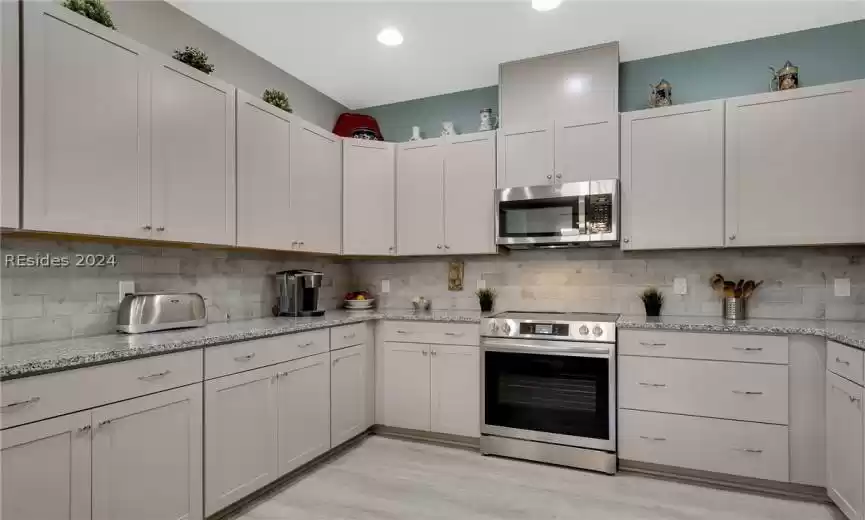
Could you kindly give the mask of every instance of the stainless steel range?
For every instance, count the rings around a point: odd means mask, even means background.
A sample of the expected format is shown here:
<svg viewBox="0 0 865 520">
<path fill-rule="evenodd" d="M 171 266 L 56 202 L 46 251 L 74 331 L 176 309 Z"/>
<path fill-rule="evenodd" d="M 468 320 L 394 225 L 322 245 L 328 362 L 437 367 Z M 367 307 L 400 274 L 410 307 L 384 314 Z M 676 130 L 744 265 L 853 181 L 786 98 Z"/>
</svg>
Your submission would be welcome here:
<svg viewBox="0 0 865 520">
<path fill-rule="evenodd" d="M 616 315 L 603 314 L 504 312 L 483 320 L 481 324 L 482 386 L 481 453 L 526 459 L 593 470 L 613 474 L 616 470 Z"/>
</svg>

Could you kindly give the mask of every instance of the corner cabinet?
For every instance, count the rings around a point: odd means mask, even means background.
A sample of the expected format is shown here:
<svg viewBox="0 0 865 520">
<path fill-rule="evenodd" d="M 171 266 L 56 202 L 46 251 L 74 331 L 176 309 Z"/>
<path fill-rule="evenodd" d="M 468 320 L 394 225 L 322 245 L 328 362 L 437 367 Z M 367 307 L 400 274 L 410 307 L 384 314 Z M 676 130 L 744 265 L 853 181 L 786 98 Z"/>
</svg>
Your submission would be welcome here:
<svg viewBox="0 0 865 520">
<path fill-rule="evenodd" d="M 20 104 L 19 81 L 20 76 L 19 43 L 19 2 L 0 2 L 0 117 L 0 228 L 17 228 L 20 224 L 20 161 L 19 150 L 20 138 L 19 115 Z"/>
<path fill-rule="evenodd" d="M 828 495 L 832 500 L 850 520 L 861 520 L 865 511 L 865 416 L 863 416 L 863 388 L 856 384 L 832 372 L 827 372 L 826 395 L 826 409 L 827 489 Z"/>
<path fill-rule="evenodd" d="M 495 132 L 489 131 L 399 144 L 397 151 L 397 251 L 398 255 L 489 254 L 495 252 L 494 221 L 495 153 Z"/>
<path fill-rule="evenodd" d="M 812 245 L 842 243 L 857 243 L 865 241 L 865 214 L 862 203 L 865 190 L 865 80 L 728 99 L 726 103 L 726 246 Z"/>
<path fill-rule="evenodd" d="M 622 248 L 626 250 L 724 247 L 724 101 L 712 101 L 625 113 L 621 115 L 622 221 Z"/>
<path fill-rule="evenodd" d="M 378 141 L 358 139 L 344 139 L 343 144 L 343 255 L 394 255 L 396 251 L 395 220 L 396 202 L 395 181 L 395 144 Z"/>
</svg>

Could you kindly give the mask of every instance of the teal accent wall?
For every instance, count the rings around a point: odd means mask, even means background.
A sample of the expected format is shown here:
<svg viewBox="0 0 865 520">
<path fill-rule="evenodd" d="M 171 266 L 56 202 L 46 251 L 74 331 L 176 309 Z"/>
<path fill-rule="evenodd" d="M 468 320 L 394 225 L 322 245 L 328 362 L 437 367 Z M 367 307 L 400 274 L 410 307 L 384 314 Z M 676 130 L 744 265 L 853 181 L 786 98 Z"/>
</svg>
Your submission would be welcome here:
<svg viewBox="0 0 865 520">
<path fill-rule="evenodd" d="M 800 68 L 800 85 L 810 86 L 865 78 L 865 19 L 852 22 L 764 38 L 622 63 L 620 67 L 620 111 L 625 112 L 646 108 L 651 85 L 663 78 L 673 85 L 672 97 L 674 104 L 679 104 L 751 94 L 767 91 L 771 75 L 768 66 L 779 67 L 788 59 Z M 410 139 L 412 125 L 420 126 L 423 137 L 438 137 L 442 121 L 453 121 L 459 134 L 477 131 L 480 109 L 488 107 L 498 112 L 498 86 L 493 86 L 357 110 L 377 118 L 385 140 L 400 142 Z"/>
</svg>

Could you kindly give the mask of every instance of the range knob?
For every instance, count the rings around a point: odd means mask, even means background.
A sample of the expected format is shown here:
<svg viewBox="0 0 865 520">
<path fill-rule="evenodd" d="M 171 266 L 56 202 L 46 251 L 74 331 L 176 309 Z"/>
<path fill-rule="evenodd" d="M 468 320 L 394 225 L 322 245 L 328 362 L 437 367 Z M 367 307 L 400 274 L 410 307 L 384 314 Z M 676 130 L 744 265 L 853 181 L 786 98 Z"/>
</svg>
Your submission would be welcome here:
<svg viewBox="0 0 865 520">
<path fill-rule="evenodd" d="M 489 331 L 494 334 L 497 333 L 499 328 L 497 323 L 495 320 L 491 320 L 489 324 Z"/>
<path fill-rule="evenodd" d="M 579 329 L 579 333 L 584 336 L 588 335 L 589 331 L 589 329 L 586 325 L 582 325 Z"/>
<path fill-rule="evenodd" d="M 506 334 L 510 334 L 511 331 L 511 327 L 509 323 L 507 322 L 505 322 L 502 326 L 502 331 Z"/>
<path fill-rule="evenodd" d="M 595 325 L 592 331 L 595 336 L 600 336 L 603 334 L 603 330 L 599 325 Z"/>
</svg>

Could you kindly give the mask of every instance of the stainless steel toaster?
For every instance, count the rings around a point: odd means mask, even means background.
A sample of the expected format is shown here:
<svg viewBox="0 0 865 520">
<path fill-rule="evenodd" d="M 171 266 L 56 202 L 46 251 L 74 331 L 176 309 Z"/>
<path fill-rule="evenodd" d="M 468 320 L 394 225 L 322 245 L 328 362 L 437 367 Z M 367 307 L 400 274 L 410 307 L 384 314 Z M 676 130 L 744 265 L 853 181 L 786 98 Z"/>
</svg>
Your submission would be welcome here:
<svg viewBox="0 0 865 520">
<path fill-rule="evenodd" d="M 139 333 L 190 327 L 200 327 L 207 323 L 206 309 L 203 297 L 196 293 L 138 293 L 126 295 L 120 304 L 118 311 L 117 331 L 128 333 Z"/>
</svg>

